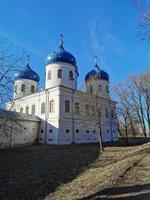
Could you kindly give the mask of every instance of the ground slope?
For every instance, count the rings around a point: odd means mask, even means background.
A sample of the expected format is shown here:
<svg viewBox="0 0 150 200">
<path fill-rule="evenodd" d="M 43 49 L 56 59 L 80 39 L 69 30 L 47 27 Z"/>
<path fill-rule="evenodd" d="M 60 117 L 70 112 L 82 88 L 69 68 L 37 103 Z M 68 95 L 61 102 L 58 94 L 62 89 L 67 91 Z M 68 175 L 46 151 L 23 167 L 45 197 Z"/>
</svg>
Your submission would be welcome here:
<svg viewBox="0 0 150 200">
<path fill-rule="evenodd" d="M 98 145 L 92 145 L 81 145 L 59 146 L 37 145 L 27 146 L 19 148 L 0 150 L 0 200 L 44 200 L 51 199 L 60 200 L 82 199 L 93 199 L 98 197 L 94 195 L 98 195 L 107 188 L 111 188 L 112 186 L 117 185 L 117 181 L 141 161 L 143 157 L 149 155 L 150 149 L 150 145 L 148 144 L 139 147 L 107 147 L 103 153 L 100 152 Z"/>
</svg>

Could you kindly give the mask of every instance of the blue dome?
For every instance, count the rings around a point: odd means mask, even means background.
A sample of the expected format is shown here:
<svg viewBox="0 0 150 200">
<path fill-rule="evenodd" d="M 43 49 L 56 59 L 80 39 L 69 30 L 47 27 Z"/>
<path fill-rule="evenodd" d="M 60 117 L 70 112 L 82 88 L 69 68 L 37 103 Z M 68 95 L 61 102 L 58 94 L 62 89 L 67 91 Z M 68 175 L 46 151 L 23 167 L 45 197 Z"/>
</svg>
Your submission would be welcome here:
<svg viewBox="0 0 150 200">
<path fill-rule="evenodd" d="M 19 70 L 15 75 L 15 80 L 26 79 L 33 80 L 39 82 L 40 79 L 37 73 L 32 70 L 29 65 L 28 63 L 25 68 L 23 70 Z"/>
<path fill-rule="evenodd" d="M 91 78 L 103 80 L 109 81 L 109 77 L 108 73 L 107 73 L 99 68 L 97 64 L 95 65 L 95 69 L 91 70 L 87 75 L 86 74 L 85 81 L 89 81 Z"/>
<path fill-rule="evenodd" d="M 48 55 L 48 57 L 46 59 L 46 65 L 57 62 L 63 62 L 71 64 L 75 66 L 76 68 L 76 60 L 74 56 L 70 53 L 65 50 L 63 46 L 64 45 L 61 45 L 58 50 L 59 51 L 55 51 Z"/>
</svg>

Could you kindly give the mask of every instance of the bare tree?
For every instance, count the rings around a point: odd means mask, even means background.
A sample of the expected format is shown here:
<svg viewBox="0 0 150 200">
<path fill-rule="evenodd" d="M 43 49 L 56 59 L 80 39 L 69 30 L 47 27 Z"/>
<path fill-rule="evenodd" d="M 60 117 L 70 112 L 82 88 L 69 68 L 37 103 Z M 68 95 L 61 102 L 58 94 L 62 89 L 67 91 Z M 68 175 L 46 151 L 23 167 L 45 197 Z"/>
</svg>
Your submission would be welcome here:
<svg viewBox="0 0 150 200">
<path fill-rule="evenodd" d="M 136 113 L 137 117 L 142 129 L 144 135 L 146 138 L 146 130 L 145 117 L 144 102 L 143 95 L 143 91 L 141 87 L 141 83 L 140 76 L 136 75 L 132 76 L 130 76 L 127 81 L 128 82 L 127 85 L 128 90 L 131 98 L 132 104 L 132 110 Z"/>
<path fill-rule="evenodd" d="M 108 108 L 108 104 L 110 109 L 111 107 L 111 100 L 108 99 L 106 103 L 106 100 L 92 93 L 88 93 L 83 91 L 77 91 L 75 95 L 74 104 L 74 112 L 75 120 L 77 127 L 81 125 L 81 127 L 90 127 L 95 130 L 96 130 L 99 138 L 99 144 L 100 150 L 104 150 L 102 139 L 102 127 L 105 122 L 105 108 Z M 114 123 L 112 122 L 107 122 L 109 123 Z M 109 112 L 108 116 L 110 114 Z M 111 127 L 112 124 L 110 124 Z M 110 100 L 110 105 L 109 103 Z M 114 115 L 115 117 L 115 112 Z M 80 103 L 80 107 L 79 105 Z M 82 126 L 81 124 L 82 122 Z"/>
<path fill-rule="evenodd" d="M 2 135 L 3 136 L 9 140 L 8 145 L 9 143 L 9 149 L 12 145 L 13 135 L 16 135 L 22 133 L 22 129 L 24 128 L 22 123 L 21 120 L 19 120 L 17 115 L 15 114 L 18 114 L 13 112 L 0 109 L 0 131 Z M 0 144 L 3 145 L 3 144 L 4 143 Z M 22 113 L 21 115 L 23 115 Z"/>
<path fill-rule="evenodd" d="M 143 101 L 144 113 L 144 117 L 147 123 L 147 126 L 149 130 L 149 134 L 150 132 L 150 70 L 149 70 L 146 72 L 141 74 L 140 77 L 140 84 L 141 82 L 140 86 L 142 91 Z"/>
<path fill-rule="evenodd" d="M 6 101 L 12 101 L 13 83 L 13 78 L 12 78 L 15 72 L 19 70 L 21 68 L 24 61 L 25 52 L 24 51 L 20 54 L 14 53 L 10 49 L 7 44 L 8 43 L 7 39 L 1 39 L 0 42 L 0 106 L 1 108 L 5 106 Z"/>
<path fill-rule="evenodd" d="M 113 89 L 114 93 L 117 98 L 118 103 L 117 108 L 117 112 L 119 120 L 121 126 L 124 127 L 126 133 L 126 137 L 128 134 L 128 129 L 130 129 L 134 138 L 136 135 L 135 126 L 136 116 L 134 111 L 133 108 L 129 91 L 127 89 L 125 86 L 125 83 L 121 84 L 119 84 Z M 123 128 L 122 129 L 123 131 Z"/>
<path fill-rule="evenodd" d="M 114 92 L 117 97 L 117 99 L 119 103 L 119 109 L 121 109 L 121 115 L 125 114 L 124 118 L 128 118 L 127 119 L 129 124 L 128 129 L 128 133 L 131 128 L 134 137 L 135 136 L 137 135 L 137 129 L 139 129 L 138 133 L 142 132 L 142 133 L 145 137 L 149 136 L 150 130 L 150 71 L 147 71 L 147 72 L 136 75 L 129 76 L 126 81 L 121 84 L 116 86 L 114 90 Z M 120 113 L 118 113 L 119 117 L 119 122 L 122 123 L 121 120 L 122 116 L 120 119 Z M 125 123 L 125 119 L 124 120 Z"/>
<path fill-rule="evenodd" d="M 14 101 L 12 97 L 13 93 L 13 79 L 15 72 L 16 72 L 22 68 L 25 58 L 25 51 L 24 51 L 21 53 L 15 53 L 13 52 L 13 48 L 8 44 L 8 40 L 6 39 L 1 39 L 0 42 L 0 108 L 5 108 L 5 105 L 7 101 L 11 102 L 11 106 L 10 110 L 13 107 L 14 103 Z M 3 130 L 3 132 L 7 137 L 8 131 L 6 130 L 15 129 L 12 131 L 17 133 L 21 128 L 19 122 L 17 122 L 10 114 L 9 118 L 8 116 L 3 120 L 1 120 L 0 127 L 1 130 Z M 10 147 L 11 145 L 11 134 L 10 137 Z M 2 112 L 1 109 L 0 112 Z"/>
<path fill-rule="evenodd" d="M 140 15 L 139 20 L 139 27 L 137 35 L 140 41 L 150 42 L 150 0 L 133 0 L 134 5 L 135 5 L 137 9 L 138 7 L 139 15 Z"/>
<path fill-rule="evenodd" d="M 117 112 L 119 120 L 118 129 L 120 136 L 121 136 L 125 139 L 126 145 L 129 145 L 128 137 L 129 129 L 130 124 L 128 119 L 128 115 L 126 111 L 126 109 L 124 109 L 124 108 L 120 106 L 120 108 L 119 105 L 117 108 Z"/>
</svg>

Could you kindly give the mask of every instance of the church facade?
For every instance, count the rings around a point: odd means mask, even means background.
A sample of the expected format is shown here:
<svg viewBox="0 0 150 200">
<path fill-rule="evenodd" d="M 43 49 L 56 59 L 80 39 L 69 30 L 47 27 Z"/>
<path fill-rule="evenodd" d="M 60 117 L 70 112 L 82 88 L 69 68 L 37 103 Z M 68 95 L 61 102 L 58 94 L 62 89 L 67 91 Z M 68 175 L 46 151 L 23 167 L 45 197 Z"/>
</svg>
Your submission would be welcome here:
<svg viewBox="0 0 150 200">
<path fill-rule="evenodd" d="M 28 63 L 23 70 L 19 70 L 15 75 L 14 88 L 14 98 L 13 102 L 8 102 L 5 109 L 37 116 L 41 119 L 41 124 L 39 130 L 38 137 L 39 143 L 56 144 L 86 143 L 97 143 L 99 140 L 99 129 L 101 132 L 103 142 L 119 140 L 118 139 L 116 109 L 116 102 L 110 99 L 109 90 L 109 75 L 99 67 L 96 60 L 93 69 L 86 75 L 85 80 L 86 91 L 81 91 L 77 89 L 77 81 L 79 74 L 75 58 L 72 54 L 65 50 L 62 39 L 61 40 L 58 50 L 49 54 L 46 60 L 46 65 L 45 69 L 46 73 L 45 82 L 45 89 L 41 91 L 38 90 L 38 85 L 40 78 L 37 73 L 33 71 Z"/>
</svg>

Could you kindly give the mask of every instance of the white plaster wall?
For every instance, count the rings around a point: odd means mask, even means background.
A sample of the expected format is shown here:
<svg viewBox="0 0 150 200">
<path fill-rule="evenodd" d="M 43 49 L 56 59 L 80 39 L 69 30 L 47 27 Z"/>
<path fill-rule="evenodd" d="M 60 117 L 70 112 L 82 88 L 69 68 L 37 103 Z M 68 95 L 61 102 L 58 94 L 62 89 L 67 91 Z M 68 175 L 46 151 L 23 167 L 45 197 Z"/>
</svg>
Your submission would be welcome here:
<svg viewBox="0 0 150 200">
<path fill-rule="evenodd" d="M 89 100 L 89 103 L 87 102 L 88 98 L 83 97 L 87 95 L 85 92 L 83 96 L 80 95 L 80 92 L 71 90 L 64 88 L 61 91 L 61 112 L 59 128 L 60 132 L 59 141 L 62 144 L 68 144 L 68 142 L 72 143 L 73 141 L 76 143 L 93 143 L 98 142 L 99 138 L 98 132 L 94 118 L 88 119 L 86 117 L 86 113 L 85 104 L 87 104 L 91 105 L 93 101 Z M 99 106 L 101 110 L 102 114 L 101 124 L 102 130 L 102 139 L 104 142 L 108 141 L 117 140 L 118 136 L 116 121 L 116 116 L 112 120 L 111 115 L 111 110 L 113 109 L 115 110 L 115 102 L 105 98 L 99 98 Z M 70 112 L 71 113 L 65 113 L 65 100 L 69 100 L 71 105 Z M 73 105 L 76 103 L 74 102 L 78 102 L 80 106 L 80 113 L 76 114 Z M 107 107 L 109 115 L 107 119 L 105 115 L 105 110 Z M 69 129 L 69 133 L 66 133 L 66 129 Z M 75 133 L 77 129 L 79 129 L 79 133 Z M 96 133 L 93 133 L 94 129 Z"/>
<path fill-rule="evenodd" d="M 58 142 L 59 130 L 59 123 L 58 123 L 59 121 L 58 120 L 54 120 L 48 119 L 46 123 L 44 120 L 41 124 L 39 131 L 39 143 L 55 144 L 56 144 L 60 143 Z"/>
<path fill-rule="evenodd" d="M 93 143 L 98 142 L 99 137 L 98 135 L 98 131 L 96 128 L 95 121 L 91 123 L 94 118 L 90 118 L 90 122 L 83 118 L 86 114 L 85 104 L 92 104 L 92 101 L 87 102 L 87 98 L 81 98 L 80 91 L 58 86 L 59 87 L 50 88 L 41 92 L 23 97 L 15 100 L 15 104 L 13 109 L 20 113 L 20 109 L 22 106 L 25 113 L 25 107 L 28 106 L 29 108 L 29 114 L 31 114 L 31 108 L 33 104 L 36 106 L 35 114 L 43 120 L 40 127 L 39 132 L 39 142 L 43 143 L 54 144 L 71 144 L 72 142 L 79 143 Z M 104 142 L 118 139 L 118 134 L 116 122 L 116 118 L 112 119 L 110 113 L 113 108 L 115 114 L 115 102 L 111 101 L 110 99 L 106 98 L 99 97 L 99 106 L 101 110 L 102 114 L 102 138 Z M 68 113 L 65 112 L 65 100 L 70 100 L 70 112 Z M 74 106 L 75 102 L 79 102 L 80 106 L 80 110 L 79 114 L 75 114 Z M 49 101 L 54 100 L 54 112 L 52 113 L 49 112 Z M 41 103 L 45 101 L 46 108 L 45 113 L 41 114 Z M 105 117 L 105 110 L 107 107 L 109 114 L 108 118 Z M 65 133 L 67 129 L 69 129 L 69 133 Z M 76 129 L 79 129 L 79 133 L 76 133 Z M 94 129 L 97 133 L 92 133 Z M 85 97 L 89 94 L 84 93 Z M 80 116 L 80 112 L 83 114 Z M 88 129 L 89 133 L 86 133 Z"/>
<path fill-rule="evenodd" d="M 45 88 L 50 88 L 61 85 L 71 88 L 76 89 L 77 87 L 77 75 L 78 77 L 75 66 L 72 65 L 67 63 L 60 62 L 56 62 L 56 63 L 46 65 L 46 77 Z M 74 80 L 70 80 L 69 77 L 69 71 L 72 71 L 73 73 Z M 58 78 L 58 70 L 61 69 L 62 69 L 62 78 Z M 51 80 L 48 80 L 48 72 L 51 71 Z"/>
<path fill-rule="evenodd" d="M 37 82 L 33 80 L 25 79 L 20 79 L 22 80 L 18 80 L 14 81 L 14 99 L 29 95 L 30 94 L 32 94 L 31 90 L 31 86 L 34 85 L 35 90 L 34 92 L 35 94 L 38 90 L 38 82 Z M 25 92 L 23 92 L 21 91 L 21 87 L 24 83 L 25 87 Z M 17 90 L 16 88 L 17 86 Z"/>
<path fill-rule="evenodd" d="M 6 109 L 9 110 L 10 108 L 10 106 L 12 111 L 20 112 L 20 109 L 23 108 L 23 113 L 27 113 L 25 112 L 26 110 L 27 105 L 29 108 L 29 113 L 27 114 L 31 114 L 31 111 L 32 105 L 35 105 L 35 115 L 38 116 L 44 117 L 42 116 L 41 115 L 41 103 L 44 102 L 45 102 L 45 92 L 43 91 L 41 92 L 29 95 L 26 96 L 18 99 L 15 99 L 13 103 L 14 104 L 12 108 L 8 102 L 8 105 L 7 103 Z"/>
<path fill-rule="evenodd" d="M 59 144 L 69 144 L 73 143 L 73 128 L 72 119 L 61 119 L 59 125 L 60 126 L 59 131 L 60 131 L 59 138 Z M 69 133 L 65 131 L 68 130 L 69 130 Z"/>
<path fill-rule="evenodd" d="M 76 120 L 75 121 L 75 128 L 74 132 L 75 138 L 75 143 L 94 143 L 98 142 L 98 131 L 95 127 L 93 123 L 93 126 L 86 121 L 81 121 L 83 122 Z M 76 132 L 77 128 L 79 131 L 79 133 Z M 95 133 L 92 131 L 95 130 Z M 90 132 L 87 132 L 88 131 Z"/>
<path fill-rule="evenodd" d="M 41 118 L 44 121 L 41 123 L 41 127 L 39 131 L 39 142 L 41 143 L 56 144 L 58 143 L 59 125 L 59 109 L 60 101 L 59 103 L 60 98 L 60 94 L 59 87 L 54 87 L 56 88 L 47 89 L 47 93 L 46 90 L 45 90 L 38 93 L 26 96 L 19 99 L 17 99 L 14 101 L 14 105 L 11 110 L 15 110 L 16 112 L 20 112 L 20 109 L 23 108 L 23 112 L 24 114 L 27 106 L 29 107 L 29 114 L 31 114 L 32 105 L 35 105 L 35 115 Z M 49 102 L 52 100 L 54 100 L 54 112 L 50 113 L 49 110 Z M 45 112 L 41 114 L 41 105 L 44 101 L 45 105 Z M 50 134 L 49 130 L 52 129 L 52 131 Z M 8 108 L 9 108 L 8 104 L 7 107 Z M 47 122 L 47 123 L 44 122 L 48 121 Z"/>
<path fill-rule="evenodd" d="M 7 121 L 4 128 L 3 126 L 0 130 L 0 148 L 17 145 L 24 144 L 32 143 L 36 141 L 38 137 L 39 124 L 38 122 L 30 121 L 19 121 L 18 119 L 17 123 L 11 121 Z M 5 119 L 0 118 L 0 125 L 3 124 L 3 123 Z"/>
<path fill-rule="evenodd" d="M 59 144 L 69 144 L 73 143 L 73 136 L 74 132 L 73 127 L 73 100 L 74 90 L 62 87 L 61 89 L 60 87 L 60 108 L 59 125 L 59 136 L 58 140 Z M 70 101 L 70 112 L 65 112 L 65 100 Z M 69 130 L 69 133 L 66 132 L 66 130 Z"/>
</svg>

